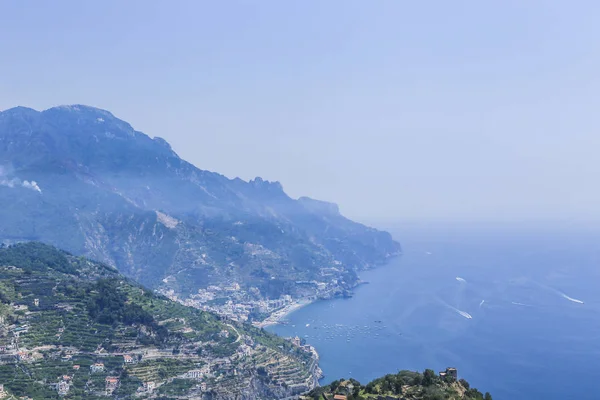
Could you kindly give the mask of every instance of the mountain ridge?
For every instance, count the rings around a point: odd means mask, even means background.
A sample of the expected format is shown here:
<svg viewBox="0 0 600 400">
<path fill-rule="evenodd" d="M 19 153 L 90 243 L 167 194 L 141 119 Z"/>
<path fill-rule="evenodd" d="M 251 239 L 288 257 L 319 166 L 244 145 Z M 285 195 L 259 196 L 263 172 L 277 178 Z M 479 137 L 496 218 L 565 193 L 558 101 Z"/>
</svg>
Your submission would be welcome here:
<svg viewBox="0 0 600 400">
<path fill-rule="evenodd" d="M 247 182 L 238 178 L 230 179 L 218 173 L 202 170 L 179 157 L 166 140 L 159 137 L 151 138 L 106 110 L 80 105 L 54 107 L 43 111 L 19 107 L 0 112 L 0 202 L 8 205 L 0 214 L 5 223 L 0 229 L 0 241 L 11 243 L 27 240 L 40 240 L 116 266 L 125 274 L 151 287 L 173 292 L 183 298 L 210 284 L 238 282 L 247 289 L 257 288 L 259 298 L 276 298 L 286 293 L 298 297 L 317 292 L 316 288 L 298 287 L 296 281 L 323 283 L 330 286 L 329 294 L 349 289 L 358 282 L 357 271 L 375 266 L 400 253 L 400 245 L 388 234 L 351 221 L 342 216 L 337 205 L 303 197 L 294 200 L 288 196 L 279 182 L 270 182 L 258 177 Z"/>
</svg>

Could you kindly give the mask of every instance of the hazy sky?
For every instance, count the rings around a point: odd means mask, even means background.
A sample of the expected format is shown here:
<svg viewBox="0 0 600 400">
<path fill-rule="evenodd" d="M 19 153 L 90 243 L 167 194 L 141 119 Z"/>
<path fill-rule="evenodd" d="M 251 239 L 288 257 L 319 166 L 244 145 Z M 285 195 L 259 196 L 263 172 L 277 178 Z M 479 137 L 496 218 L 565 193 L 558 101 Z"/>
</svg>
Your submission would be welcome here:
<svg viewBox="0 0 600 400">
<path fill-rule="evenodd" d="M 147 134 L 166 138 L 180 155 L 201 168 L 247 179 L 257 176 L 280 181 L 291 196 L 305 195 L 339 203 L 344 214 L 363 220 L 472 220 L 571 219 L 600 218 L 600 1 L 402 1 L 398 0 L 274 1 L 39 1 L 0 1 L 0 110 L 20 105 L 43 109 L 60 104 L 82 103 L 107 109 Z"/>
</svg>

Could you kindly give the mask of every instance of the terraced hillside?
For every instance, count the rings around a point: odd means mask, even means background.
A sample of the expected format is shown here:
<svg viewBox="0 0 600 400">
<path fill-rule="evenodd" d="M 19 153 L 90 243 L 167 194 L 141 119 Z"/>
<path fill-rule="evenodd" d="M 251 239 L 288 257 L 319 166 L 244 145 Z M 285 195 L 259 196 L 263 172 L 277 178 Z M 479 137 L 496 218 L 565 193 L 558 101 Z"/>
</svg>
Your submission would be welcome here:
<svg viewBox="0 0 600 400">
<path fill-rule="evenodd" d="M 70 399 L 129 398 L 202 398 L 225 399 L 281 398 L 307 391 L 315 387 L 317 378 L 316 354 L 254 327 L 219 319 L 215 315 L 175 303 L 136 284 L 121 275 L 112 267 L 70 254 L 39 243 L 25 243 L 0 248 L 0 381 L 9 395 L 45 399 L 64 397 Z"/>
</svg>

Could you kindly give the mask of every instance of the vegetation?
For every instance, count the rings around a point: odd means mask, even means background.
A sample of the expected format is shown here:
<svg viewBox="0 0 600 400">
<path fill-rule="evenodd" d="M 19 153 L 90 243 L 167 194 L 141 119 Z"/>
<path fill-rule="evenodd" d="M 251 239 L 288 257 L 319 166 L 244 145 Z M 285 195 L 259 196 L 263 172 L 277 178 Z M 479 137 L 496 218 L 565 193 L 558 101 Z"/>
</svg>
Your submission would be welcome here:
<svg viewBox="0 0 600 400">
<path fill-rule="evenodd" d="M 151 382 L 157 386 L 154 394 L 164 397 L 189 396 L 189 390 L 199 390 L 198 381 L 185 378 L 188 371 L 197 370 L 212 363 L 221 362 L 224 366 L 211 372 L 243 387 L 243 380 L 253 376 L 260 364 L 278 363 L 279 358 L 287 360 L 291 370 L 306 375 L 309 356 L 282 339 L 251 326 L 222 321 L 215 315 L 179 304 L 144 288 L 125 278 L 112 268 L 38 243 L 25 243 L 0 248 L 0 381 L 11 395 L 42 399 L 59 398 L 58 383 L 68 383 L 67 399 L 92 399 L 105 397 L 128 398 L 145 395 L 144 383 Z M 111 392 L 106 390 L 106 377 L 116 377 L 119 385 Z M 245 357 L 238 357 L 238 347 L 243 344 L 246 348 Z M 90 366 L 102 362 L 103 369 L 94 372 Z M 222 383 L 214 381 L 213 388 L 218 389 Z"/>
<path fill-rule="evenodd" d="M 34 272 L 42 272 L 50 269 L 63 273 L 77 275 L 82 263 L 86 263 L 85 259 L 73 257 L 68 253 L 40 243 L 34 242 L 30 242 L 13 246 L 0 245 L 0 265 L 9 266 L 19 266 L 25 274 L 30 274 Z M 101 268 L 111 271 L 110 267 L 102 265 Z"/>
<path fill-rule="evenodd" d="M 151 314 L 143 309 L 140 305 L 133 303 L 127 303 L 127 294 L 119 289 L 119 284 L 117 280 L 113 278 L 100 280 L 90 287 L 86 293 L 88 299 L 86 304 L 90 317 L 99 323 L 112 325 L 122 323 L 127 325 L 132 324 L 139 324 L 157 326 Z"/>
<path fill-rule="evenodd" d="M 325 400 L 331 399 L 336 394 L 344 395 L 349 400 L 363 400 L 384 398 L 389 399 L 432 400 L 492 400 L 492 396 L 488 393 L 483 394 L 469 385 L 463 378 L 457 381 L 451 376 L 440 377 L 433 370 L 427 369 L 422 373 L 411 371 L 400 371 L 396 374 L 389 374 L 370 382 L 364 386 L 354 379 L 344 380 L 346 379 L 337 380 L 328 385 L 314 389 L 304 399 Z"/>
</svg>

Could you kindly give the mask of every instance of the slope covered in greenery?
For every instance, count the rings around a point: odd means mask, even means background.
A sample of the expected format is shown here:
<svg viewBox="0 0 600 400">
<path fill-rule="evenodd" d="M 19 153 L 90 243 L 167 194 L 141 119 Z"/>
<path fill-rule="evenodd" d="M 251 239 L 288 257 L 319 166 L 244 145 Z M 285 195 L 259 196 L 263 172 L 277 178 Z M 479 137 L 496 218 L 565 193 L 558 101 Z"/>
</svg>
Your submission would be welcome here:
<svg viewBox="0 0 600 400">
<path fill-rule="evenodd" d="M 469 383 L 463 379 L 457 380 L 450 376 L 440 377 L 432 370 L 428 369 L 422 373 L 411 371 L 401 371 L 396 374 L 390 374 L 363 385 L 353 379 L 335 381 L 328 385 L 314 389 L 303 398 L 307 400 L 332 400 L 335 395 L 344 396 L 348 400 L 369 400 L 381 399 L 390 400 L 394 399 L 415 400 L 492 400 L 491 394 L 487 393 L 483 394 L 476 389 L 470 387 Z"/>
<path fill-rule="evenodd" d="M 138 285 L 121 275 L 112 267 L 85 259 L 40 243 L 24 243 L 0 248 L 0 382 L 10 394 L 38 399 L 58 398 L 61 391 L 63 397 L 71 399 L 128 398 L 134 395 L 144 398 L 179 396 L 191 397 L 203 395 L 225 399 L 244 390 L 260 398 L 277 398 L 314 388 L 316 363 L 312 355 L 275 336 L 253 327 L 221 320 L 213 314 L 183 306 Z M 281 379 L 281 365 L 286 367 L 286 376 Z"/>
</svg>

